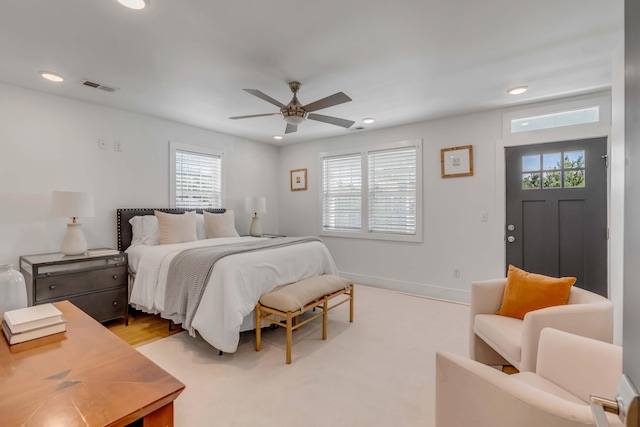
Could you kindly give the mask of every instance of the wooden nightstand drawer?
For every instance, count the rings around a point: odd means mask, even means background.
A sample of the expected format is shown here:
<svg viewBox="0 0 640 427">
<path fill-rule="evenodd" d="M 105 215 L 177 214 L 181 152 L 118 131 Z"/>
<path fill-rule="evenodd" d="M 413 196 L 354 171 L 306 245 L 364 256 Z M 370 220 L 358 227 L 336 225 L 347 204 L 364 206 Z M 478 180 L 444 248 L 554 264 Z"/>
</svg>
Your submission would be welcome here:
<svg viewBox="0 0 640 427">
<path fill-rule="evenodd" d="M 127 315 L 128 289 L 125 287 L 67 298 L 72 303 L 95 319 L 101 322 L 122 317 Z"/>
<path fill-rule="evenodd" d="M 80 272 L 75 272 L 72 274 L 60 274 L 38 277 L 35 287 L 35 303 L 52 299 L 57 299 L 71 295 L 78 294 L 122 286 L 126 287 L 127 283 L 127 267 L 125 266 L 110 268 L 105 268 Z"/>
</svg>

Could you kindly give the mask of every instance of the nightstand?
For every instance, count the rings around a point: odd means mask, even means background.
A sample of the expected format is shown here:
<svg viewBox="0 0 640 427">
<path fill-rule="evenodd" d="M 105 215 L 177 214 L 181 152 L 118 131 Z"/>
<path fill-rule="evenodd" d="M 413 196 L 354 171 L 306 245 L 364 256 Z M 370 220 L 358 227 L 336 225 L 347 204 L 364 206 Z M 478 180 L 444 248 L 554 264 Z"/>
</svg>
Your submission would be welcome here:
<svg viewBox="0 0 640 427">
<path fill-rule="evenodd" d="M 69 256 L 58 253 L 54 253 L 20 256 L 20 270 L 25 278 L 27 289 L 27 297 L 29 306 L 64 300 L 68 300 L 95 319 L 101 322 L 118 318 L 123 318 L 128 324 L 128 290 L 127 253 L 118 253 L 114 254 L 89 256 L 85 255 L 77 255 Z"/>
</svg>

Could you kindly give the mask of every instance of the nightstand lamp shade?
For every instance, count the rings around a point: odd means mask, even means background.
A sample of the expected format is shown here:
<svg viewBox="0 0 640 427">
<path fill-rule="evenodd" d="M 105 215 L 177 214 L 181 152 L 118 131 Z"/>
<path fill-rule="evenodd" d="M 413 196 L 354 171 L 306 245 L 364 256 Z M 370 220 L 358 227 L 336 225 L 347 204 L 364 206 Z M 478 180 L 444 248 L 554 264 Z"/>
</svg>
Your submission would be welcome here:
<svg viewBox="0 0 640 427">
<path fill-rule="evenodd" d="M 249 197 L 245 199 L 245 212 L 254 214 L 251 225 L 250 230 L 250 235 L 256 237 L 261 237 L 263 233 L 261 227 L 260 220 L 257 214 L 266 212 L 266 201 L 265 197 Z"/>
<path fill-rule="evenodd" d="M 55 216 L 66 217 L 71 218 L 72 222 L 67 225 L 67 229 L 59 251 L 66 255 L 75 255 L 84 254 L 87 249 L 87 242 L 81 227 L 81 224 L 77 222 L 77 217 L 90 217 L 94 215 L 94 211 L 93 194 L 82 192 L 76 192 L 54 191 L 52 199 L 52 211 Z"/>
</svg>

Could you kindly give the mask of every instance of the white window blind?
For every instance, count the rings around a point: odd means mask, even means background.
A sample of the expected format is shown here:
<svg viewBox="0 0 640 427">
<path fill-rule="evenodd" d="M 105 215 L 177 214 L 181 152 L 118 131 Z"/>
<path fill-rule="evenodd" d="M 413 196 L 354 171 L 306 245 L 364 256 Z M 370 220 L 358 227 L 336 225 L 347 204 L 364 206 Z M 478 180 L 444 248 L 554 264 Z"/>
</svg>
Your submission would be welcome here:
<svg viewBox="0 0 640 427">
<path fill-rule="evenodd" d="M 220 156 L 211 155 L 179 150 L 175 150 L 175 206 L 178 208 L 222 208 L 222 160 Z"/>
<path fill-rule="evenodd" d="M 361 229 L 362 225 L 361 203 L 362 197 L 362 162 L 361 153 L 323 158 L 323 180 L 322 223 L 323 230 L 347 230 L 356 231 Z"/>
<path fill-rule="evenodd" d="M 369 152 L 368 157 L 369 173 L 368 206 L 368 218 L 369 232 L 376 233 L 416 234 L 416 220 L 417 188 L 416 184 L 417 150 L 415 146 L 406 148 Z"/>
</svg>

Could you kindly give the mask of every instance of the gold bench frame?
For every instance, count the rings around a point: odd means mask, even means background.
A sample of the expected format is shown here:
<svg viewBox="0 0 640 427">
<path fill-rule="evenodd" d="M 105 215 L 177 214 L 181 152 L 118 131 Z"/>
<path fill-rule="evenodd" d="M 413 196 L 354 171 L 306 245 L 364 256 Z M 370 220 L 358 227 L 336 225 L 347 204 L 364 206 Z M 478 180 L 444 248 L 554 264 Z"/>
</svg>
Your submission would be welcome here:
<svg viewBox="0 0 640 427">
<path fill-rule="evenodd" d="M 354 315 L 354 285 L 350 284 L 346 289 L 342 289 L 307 303 L 304 307 L 293 312 L 285 312 L 263 305 L 258 302 L 255 309 L 256 352 L 261 350 L 261 320 L 286 328 L 286 364 L 291 364 L 292 332 L 302 326 L 320 316 L 323 316 L 322 337 L 323 341 L 327 339 L 327 315 L 329 311 L 349 301 L 350 305 L 350 317 L 349 321 L 353 323 Z M 299 320 L 298 316 L 312 308 L 320 308 L 319 312 L 301 322 Z M 328 305 L 329 301 L 340 295 L 346 295 L 349 297 L 331 306 Z M 283 320 L 273 319 L 269 315 L 275 315 L 283 318 Z M 268 314 L 263 316 L 263 312 Z"/>
</svg>

